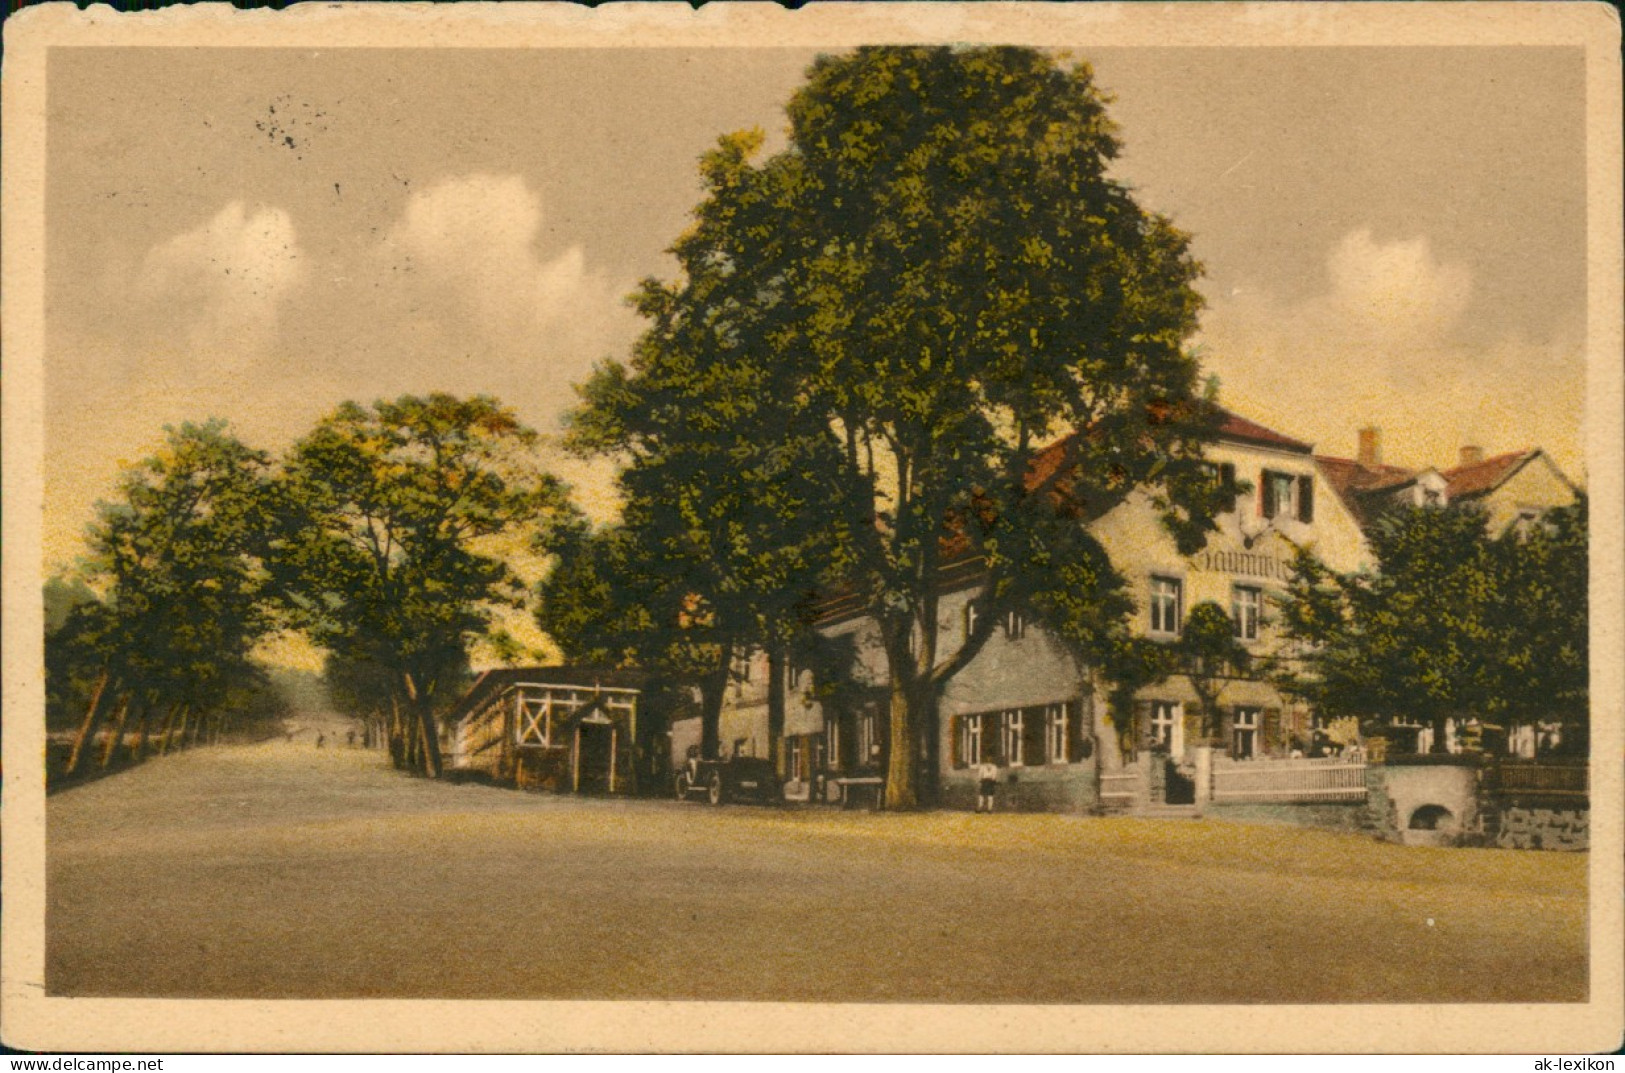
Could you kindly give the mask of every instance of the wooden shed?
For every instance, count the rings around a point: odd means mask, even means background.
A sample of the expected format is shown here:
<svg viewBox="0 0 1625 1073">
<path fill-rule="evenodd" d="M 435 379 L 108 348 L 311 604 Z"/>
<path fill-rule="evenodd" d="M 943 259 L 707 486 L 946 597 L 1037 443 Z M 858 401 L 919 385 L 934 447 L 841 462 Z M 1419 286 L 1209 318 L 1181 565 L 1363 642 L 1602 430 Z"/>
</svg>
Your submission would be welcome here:
<svg viewBox="0 0 1625 1073">
<path fill-rule="evenodd" d="M 449 715 L 455 731 L 451 768 L 524 788 L 576 793 L 632 794 L 638 792 L 641 683 L 625 672 L 563 667 L 528 667 L 483 672 Z"/>
</svg>

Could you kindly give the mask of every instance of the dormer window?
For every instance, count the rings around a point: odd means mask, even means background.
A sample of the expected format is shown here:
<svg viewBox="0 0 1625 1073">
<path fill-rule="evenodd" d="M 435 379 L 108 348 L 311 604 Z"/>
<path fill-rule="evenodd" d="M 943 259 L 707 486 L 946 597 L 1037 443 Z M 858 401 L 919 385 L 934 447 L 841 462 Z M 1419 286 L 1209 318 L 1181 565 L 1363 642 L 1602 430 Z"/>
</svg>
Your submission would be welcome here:
<svg viewBox="0 0 1625 1073">
<path fill-rule="evenodd" d="M 1009 640 L 1018 640 L 1024 636 L 1027 624 L 1025 615 L 1021 612 L 1016 610 L 1012 610 L 1005 613 L 1003 620 L 1004 633 Z"/>
<path fill-rule="evenodd" d="M 1307 524 L 1313 521 L 1313 478 L 1265 470 L 1262 475 L 1260 492 L 1262 517 L 1268 520 L 1278 518 L 1294 518 L 1298 521 Z"/>
</svg>

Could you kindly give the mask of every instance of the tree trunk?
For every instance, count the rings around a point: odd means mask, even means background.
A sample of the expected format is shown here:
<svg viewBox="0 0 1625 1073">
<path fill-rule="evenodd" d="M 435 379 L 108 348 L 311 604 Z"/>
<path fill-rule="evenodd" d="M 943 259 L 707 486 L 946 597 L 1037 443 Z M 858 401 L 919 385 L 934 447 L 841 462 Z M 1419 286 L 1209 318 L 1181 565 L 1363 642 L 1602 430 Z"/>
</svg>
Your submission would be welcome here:
<svg viewBox="0 0 1625 1073">
<path fill-rule="evenodd" d="M 433 710 L 433 690 L 425 688 L 421 680 L 412 673 L 405 673 L 402 677 L 409 704 L 409 719 L 416 724 L 415 734 L 421 763 L 413 766 L 431 778 L 440 778 L 443 768 L 435 716 Z"/>
<path fill-rule="evenodd" d="M 399 699 L 392 694 L 390 699 L 391 707 L 390 721 L 387 733 L 387 744 L 393 766 L 400 770 L 408 765 L 407 747 L 404 738 L 404 730 L 400 713 Z"/>
<path fill-rule="evenodd" d="M 423 750 L 425 774 L 431 778 L 439 778 L 443 773 L 443 761 L 439 745 L 436 721 L 430 701 L 426 699 L 417 706 L 423 742 Z"/>
<path fill-rule="evenodd" d="M 912 746 L 915 739 L 916 724 L 908 690 L 894 675 L 889 696 L 889 711 L 890 747 L 887 751 L 887 772 L 885 788 L 886 808 L 910 811 L 918 806 L 916 779 L 917 767 Z"/>
<path fill-rule="evenodd" d="M 769 651 L 768 727 L 768 753 L 777 771 L 781 762 L 780 747 L 785 728 L 787 658 L 783 646 L 775 644 Z"/>
<path fill-rule="evenodd" d="M 161 739 L 159 747 L 159 755 L 162 756 L 166 754 L 170 746 L 172 736 L 180 714 L 185 706 L 178 704 L 171 707 L 167 715 L 161 734 Z"/>
<path fill-rule="evenodd" d="M 98 766 L 103 770 L 107 770 L 122 741 L 123 732 L 132 702 L 132 695 L 126 694 L 120 700 L 110 733 L 103 747 Z"/>
<path fill-rule="evenodd" d="M 71 775 L 77 771 L 86 746 L 93 738 L 102 714 L 102 702 L 109 679 L 109 672 L 105 668 L 98 679 L 83 722 L 68 761 L 64 774 Z"/>
<path fill-rule="evenodd" d="M 189 706 L 182 706 L 179 722 L 174 731 L 174 735 L 177 740 L 177 750 L 185 750 L 187 742 L 187 734 L 192 714 Z"/>
<path fill-rule="evenodd" d="M 131 763 L 138 763 L 144 759 L 147 746 L 150 721 L 150 706 L 143 706 L 135 744 L 131 747 L 130 758 Z"/>
<path fill-rule="evenodd" d="M 725 697 L 733 647 L 723 644 L 717 664 L 702 679 L 700 684 L 701 694 L 701 757 L 705 759 L 715 759 L 719 757 L 720 733 L 720 713 Z"/>
</svg>

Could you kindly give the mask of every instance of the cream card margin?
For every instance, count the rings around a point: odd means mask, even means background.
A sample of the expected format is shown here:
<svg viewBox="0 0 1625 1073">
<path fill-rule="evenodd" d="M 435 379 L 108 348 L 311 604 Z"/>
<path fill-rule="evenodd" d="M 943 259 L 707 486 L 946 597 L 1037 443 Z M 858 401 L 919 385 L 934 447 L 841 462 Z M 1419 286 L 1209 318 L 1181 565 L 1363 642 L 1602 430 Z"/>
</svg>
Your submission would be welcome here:
<svg viewBox="0 0 1625 1073">
<path fill-rule="evenodd" d="M 1622 985 L 1621 699 L 1625 691 L 1625 605 L 1620 597 L 1625 530 L 1622 327 L 1620 29 L 1617 13 L 1601 3 L 1421 3 L 1119 4 L 819 3 L 792 13 L 771 4 L 614 4 L 300 5 L 282 12 L 180 7 L 132 15 L 55 3 L 25 10 L 5 25 L 3 86 L 4 158 L 3 314 L 4 702 L 3 887 L 0 962 L 0 1030 L 9 1046 L 34 1050 L 167 1052 L 332 1051 L 759 1051 L 1416 1052 L 1596 1052 L 1616 1049 L 1625 1030 L 1625 989 Z M 418 47 L 806 46 L 983 41 L 1041 46 L 1568 45 L 1586 52 L 1589 271 L 1586 447 L 1591 508 L 1593 733 L 1590 880 L 1591 998 L 1585 1005 L 1112 1006 L 1108 1007 L 847 1005 L 634 1002 L 208 1001 L 54 998 L 44 996 L 44 803 L 42 777 L 41 461 L 43 436 L 45 60 L 51 46 Z"/>
</svg>

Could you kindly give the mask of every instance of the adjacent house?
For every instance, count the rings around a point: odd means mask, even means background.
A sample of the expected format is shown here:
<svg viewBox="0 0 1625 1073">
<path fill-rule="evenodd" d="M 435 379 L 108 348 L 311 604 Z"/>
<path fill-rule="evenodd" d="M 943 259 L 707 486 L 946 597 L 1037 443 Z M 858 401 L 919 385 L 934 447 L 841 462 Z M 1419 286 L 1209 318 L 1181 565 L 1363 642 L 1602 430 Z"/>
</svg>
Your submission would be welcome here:
<svg viewBox="0 0 1625 1073">
<path fill-rule="evenodd" d="M 1379 429 L 1368 427 L 1359 431 L 1359 451 L 1356 459 L 1316 455 L 1316 461 L 1343 503 L 1364 527 L 1372 524 L 1392 506 L 1443 506 L 1453 503 L 1474 503 L 1484 510 L 1489 531 L 1499 534 L 1514 526 L 1526 525 L 1550 509 L 1574 503 L 1581 492 L 1540 447 L 1486 457 L 1479 446 L 1462 446 L 1457 466 L 1442 470 L 1396 466 L 1382 463 Z"/>
</svg>

